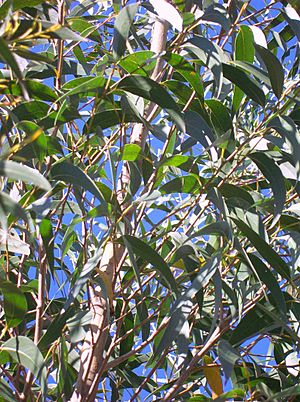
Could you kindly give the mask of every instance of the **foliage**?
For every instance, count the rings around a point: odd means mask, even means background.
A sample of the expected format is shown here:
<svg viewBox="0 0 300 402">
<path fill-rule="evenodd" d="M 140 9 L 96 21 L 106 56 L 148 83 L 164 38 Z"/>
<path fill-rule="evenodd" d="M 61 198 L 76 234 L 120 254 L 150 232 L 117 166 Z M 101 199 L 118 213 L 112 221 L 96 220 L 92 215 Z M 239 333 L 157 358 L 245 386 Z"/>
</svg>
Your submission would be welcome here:
<svg viewBox="0 0 300 402">
<path fill-rule="evenodd" d="M 95 380 L 98 400 L 224 401 L 229 400 L 284 401 L 300 399 L 298 351 L 300 310 L 299 291 L 300 176 L 299 9 L 295 1 L 172 1 L 73 1 L 5 0 L 0 7 L 0 77 L 1 191 L 0 196 L 1 298 L 0 401 L 65 401 L 71 398 L 83 364 L 80 360 L 81 347 L 89 332 L 93 313 L 93 289 L 102 288 L 106 304 L 109 330 L 100 371 Z M 159 57 L 151 49 L 152 27 L 159 15 L 170 23 L 166 51 L 159 55 L 164 62 L 158 79 L 151 75 Z M 112 243 L 123 251 L 112 279 L 99 266 L 106 245 Z M 133 130 L 142 123 L 147 135 L 146 146 L 130 141 Z M 155 105 L 150 116 L 145 112 L 150 105 Z M 128 182 L 122 178 L 125 169 L 129 177 Z"/>
</svg>

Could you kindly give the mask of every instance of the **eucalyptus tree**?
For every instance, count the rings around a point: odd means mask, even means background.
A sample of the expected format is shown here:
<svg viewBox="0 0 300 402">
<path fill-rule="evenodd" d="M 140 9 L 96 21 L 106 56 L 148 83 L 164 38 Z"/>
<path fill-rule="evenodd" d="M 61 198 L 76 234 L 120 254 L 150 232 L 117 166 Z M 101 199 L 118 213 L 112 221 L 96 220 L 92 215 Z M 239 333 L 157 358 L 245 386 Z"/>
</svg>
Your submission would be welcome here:
<svg viewBox="0 0 300 402">
<path fill-rule="evenodd" d="M 1 282 L 0 401 L 181 401 L 272 401 L 296 401 L 299 396 L 299 260 L 300 206 L 299 67 L 300 9 L 297 1 L 181 0 L 116 1 L 4 0 L 0 7 L 0 92 L 1 178 L 0 211 Z"/>
</svg>

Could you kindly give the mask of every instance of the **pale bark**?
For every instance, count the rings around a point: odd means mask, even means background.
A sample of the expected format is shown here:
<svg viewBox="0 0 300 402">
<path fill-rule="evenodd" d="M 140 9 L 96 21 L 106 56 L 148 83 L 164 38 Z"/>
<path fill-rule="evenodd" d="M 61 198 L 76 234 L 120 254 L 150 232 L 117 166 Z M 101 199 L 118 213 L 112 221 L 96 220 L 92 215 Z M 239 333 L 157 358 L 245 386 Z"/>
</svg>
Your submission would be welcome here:
<svg viewBox="0 0 300 402">
<path fill-rule="evenodd" d="M 82 346 L 81 355 L 80 371 L 74 392 L 70 400 L 72 402 L 91 402 L 95 401 L 100 371 L 104 371 L 106 367 L 102 367 L 105 357 L 105 348 L 109 333 L 109 312 L 111 307 L 100 286 L 90 286 L 90 304 L 93 315 L 90 326 Z M 109 242 L 105 247 L 99 268 L 101 275 L 106 275 L 107 282 L 113 284 L 117 268 L 125 250 L 122 246 Z M 166 45 L 168 25 L 166 21 L 157 20 L 154 24 L 151 40 L 151 50 L 158 54 L 165 51 Z M 126 209 L 126 204 L 124 200 L 126 193 L 126 189 L 130 181 L 130 172 L 129 167 L 125 162 L 119 180 L 117 197 L 122 209 Z M 141 124 L 136 124 L 133 128 L 129 142 L 139 144 L 143 150 L 144 148 L 148 132 L 146 128 Z M 160 81 L 164 63 L 164 59 L 158 58 L 156 65 L 152 73 L 151 78 L 157 81 Z M 150 102 L 145 109 L 144 118 L 148 119 L 151 115 L 156 105 Z M 128 223 L 133 211 L 126 215 Z"/>
</svg>

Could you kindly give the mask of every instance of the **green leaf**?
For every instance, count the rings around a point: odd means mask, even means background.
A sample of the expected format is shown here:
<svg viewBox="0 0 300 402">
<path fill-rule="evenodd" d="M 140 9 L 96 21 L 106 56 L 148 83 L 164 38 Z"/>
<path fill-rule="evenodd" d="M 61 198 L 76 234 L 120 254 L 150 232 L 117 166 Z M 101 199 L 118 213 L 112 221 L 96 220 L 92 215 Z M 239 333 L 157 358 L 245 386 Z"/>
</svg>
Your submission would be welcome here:
<svg viewBox="0 0 300 402">
<path fill-rule="evenodd" d="M 184 44 L 184 48 L 186 48 L 195 54 L 199 59 L 203 63 L 211 70 L 214 75 L 215 81 L 215 96 L 218 97 L 221 91 L 222 84 L 223 78 L 221 58 L 220 55 L 221 49 L 211 41 L 204 37 L 197 36 L 192 38 Z"/>
<path fill-rule="evenodd" d="M 273 90 L 278 100 L 281 96 L 283 91 L 284 81 L 284 72 L 282 64 L 274 54 L 266 48 L 259 45 L 255 45 L 256 50 L 266 66 Z"/>
<path fill-rule="evenodd" d="M 115 22 L 114 28 L 113 47 L 113 55 L 115 59 L 119 58 L 125 53 L 126 47 L 126 43 L 130 31 L 130 27 L 138 10 L 139 4 L 129 4 L 122 9 L 117 16 Z"/>
<path fill-rule="evenodd" d="M 184 121 L 182 115 L 178 106 L 174 100 L 162 85 L 149 78 L 138 75 L 132 75 L 126 77 L 122 79 L 118 82 L 117 88 L 130 92 L 136 95 L 140 96 L 153 102 L 161 107 L 166 109 L 173 120 L 181 131 L 185 131 L 185 126 Z"/>
<path fill-rule="evenodd" d="M 219 262 L 219 256 L 215 256 L 209 260 L 201 267 L 200 271 L 190 286 L 176 301 L 170 312 L 170 319 L 161 340 L 156 349 L 153 357 L 157 357 L 173 343 L 180 333 L 189 315 L 193 305 L 192 300 L 199 290 L 206 286 L 218 268 Z"/>
<path fill-rule="evenodd" d="M 20 204 L 15 201 L 7 194 L 3 192 L 0 192 L 0 209 L 4 209 L 2 210 L 7 214 L 5 215 L 11 214 L 20 219 L 22 219 L 26 222 L 28 218 L 24 210 L 21 206 Z"/>
<path fill-rule="evenodd" d="M 222 367 L 224 371 L 226 382 L 230 379 L 234 366 L 237 360 L 241 358 L 239 354 L 232 346 L 228 341 L 221 339 L 218 344 L 218 354 Z"/>
<path fill-rule="evenodd" d="M 23 336 L 17 336 L 19 337 L 12 338 L 7 341 L 3 343 L 0 349 L 0 360 L 3 365 L 6 362 L 2 360 L 3 352 L 9 353 L 10 356 L 18 363 L 30 370 L 33 374 L 39 380 L 41 384 L 41 388 L 43 395 L 46 395 L 47 384 L 46 382 L 47 376 L 47 372 L 44 360 L 42 355 L 38 348 L 31 339 Z"/>
<path fill-rule="evenodd" d="M 285 278 L 290 280 L 290 269 L 286 262 L 278 255 L 272 247 L 268 244 L 255 232 L 245 223 L 240 220 L 233 218 L 231 218 L 237 226 L 241 231 L 248 239 L 261 255 L 275 270 L 279 274 Z"/>
<path fill-rule="evenodd" d="M 35 80 L 30 79 L 26 79 L 23 81 L 26 86 L 27 91 L 30 98 L 52 102 L 57 100 L 57 96 L 53 89 L 50 88 L 50 87 Z M 6 80 L 1 82 L 2 85 L 6 85 L 7 87 L 6 89 L 2 89 L 1 92 L 7 94 L 11 94 L 15 96 L 22 96 L 23 94 L 22 88 L 20 86 L 16 81 Z"/>
<path fill-rule="evenodd" d="M 26 87 L 23 81 L 23 76 L 20 69 L 18 64 L 15 58 L 11 52 L 7 44 L 4 39 L 0 36 L 0 59 L 10 67 L 12 71 L 16 78 L 18 78 L 23 94 L 26 99 L 28 99 L 28 95 Z"/>
<path fill-rule="evenodd" d="M 235 44 L 235 60 L 247 61 L 251 63 L 254 61 L 255 50 L 254 47 L 254 42 L 253 33 L 250 27 L 246 25 L 242 25 L 239 27 L 239 31 L 236 37 Z"/>
<path fill-rule="evenodd" d="M 5 280 L 1 280 L 0 287 L 0 291 L 2 292 L 4 299 L 4 310 L 6 323 L 9 329 L 18 326 L 23 320 L 27 311 L 27 303 L 26 298 L 21 290 L 13 283 Z"/>
<path fill-rule="evenodd" d="M 227 131 L 232 129 L 232 121 L 228 110 L 224 104 L 218 100 L 214 99 L 207 99 L 209 100 L 205 100 L 205 104 L 209 107 L 210 111 L 210 115 L 211 121 L 216 130 L 220 132 L 221 133 L 226 133 Z"/>
<path fill-rule="evenodd" d="M 187 193 L 196 194 L 201 186 L 201 184 L 200 180 L 198 176 L 193 174 L 188 174 L 188 175 L 176 178 L 167 182 L 160 187 L 159 190 L 162 194 L 181 193 Z"/>
<path fill-rule="evenodd" d="M 141 240 L 133 236 L 126 235 L 122 237 L 124 237 L 126 241 L 131 245 L 132 251 L 144 260 L 152 264 L 155 269 L 160 272 L 168 284 L 168 287 L 172 290 L 177 294 L 178 291 L 176 282 L 170 268 L 163 258 L 150 246 Z"/>
<path fill-rule="evenodd" d="M 196 93 L 200 100 L 203 100 L 204 96 L 204 92 L 202 80 L 200 76 L 196 71 L 194 67 L 182 56 L 174 53 L 168 52 L 163 58 L 179 73 L 187 80 Z"/>
<path fill-rule="evenodd" d="M 122 160 L 129 161 L 134 161 L 139 158 L 140 152 L 141 152 L 141 148 L 139 145 L 135 144 L 125 144 L 122 154 Z"/>
<path fill-rule="evenodd" d="M 65 94 L 58 99 L 57 102 L 61 102 L 68 97 L 74 95 L 82 93 L 87 93 L 90 91 L 97 91 L 95 90 L 102 92 L 104 89 L 107 82 L 107 79 L 102 76 L 98 76 L 94 77 L 85 77 L 77 78 L 73 80 L 66 83 L 62 88 L 64 90 L 69 90 Z"/>
<path fill-rule="evenodd" d="M 286 190 L 285 185 L 284 178 L 280 169 L 275 162 L 264 153 L 260 152 L 250 154 L 250 157 L 252 160 L 270 183 L 273 192 L 274 198 L 274 206 L 275 204 L 274 212 L 274 216 L 272 225 L 274 225 L 279 219 L 284 207 L 286 199 Z"/>
<path fill-rule="evenodd" d="M 184 115 L 185 122 L 186 128 L 186 133 L 193 138 L 200 142 L 204 148 L 208 148 L 213 141 L 214 143 L 215 137 L 211 129 L 207 123 L 201 115 L 193 111 L 187 111 Z M 208 138 L 211 142 L 209 144 Z"/>
<path fill-rule="evenodd" d="M 83 171 L 79 167 L 72 164 L 66 161 L 61 162 L 57 163 L 52 167 L 51 172 L 51 176 L 52 180 L 60 180 L 73 185 L 76 186 L 82 187 L 86 190 L 93 194 L 94 196 L 103 201 L 104 197 L 103 196 L 96 185 L 90 177 Z"/>
<path fill-rule="evenodd" d="M 235 44 L 235 51 L 234 56 L 235 60 L 245 61 L 248 62 L 253 63 L 255 54 L 253 33 L 250 27 L 245 25 L 242 25 L 236 37 Z M 240 105 L 244 95 L 242 90 L 237 87 L 234 88 L 233 103 L 233 108 L 236 112 Z"/>
<path fill-rule="evenodd" d="M 259 105 L 264 106 L 265 104 L 265 97 L 264 93 L 258 84 L 255 83 L 245 72 L 231 64 L 223 63 L 223 73 L 226 78 L 234 84 L 238 86 L 248 97 L 258 103 Z"/>
<path fill-rule="evenodd" d="M 255 271 L 260 279 L 266 286 L 269 290 L 272 296 L 272 298 L 282 316 L 282 320 L 286 320 L 286 305 L 284 297 L 279 285 L 276 279 L 269 268 L 261 261 L 262 260 L 253 254 L 249 253 L 248 252 L 248 256 L 255 269 Z"/>
<path fill-rule="evenodd" d="M 50 183 L 48 181 L 44 176 L 35 169 L 29 167 L 25 165 L 11 161 L 0 161 L 0 175 L 1 175 L 14 180 L 18 180 L 30 183 L 32 183 L 36 186 L 46 191 L 50 191 L 51 189 Z"/>
<path fill-rule="evenodd" d="M 285 389 L 284 390 L 274 394 L 266 399 L 265 402 L 269 402 L 273 401 L 284 400 L 281 398 L 285 398 L 285 400 L 287 400 L 291 398 L 286 399 L 287 397 L 291 397 L 295 398 L 298 395 L 300 395 L 300 385 L 296 385 Z"/>
<path fill-rule="evenodd" d="M 15 402 L 16 400 L 15 396 L 11 387 L 4 379 L 0 379 L 0 388 L 1 402 Z"/>
<path fill-rule="evenodd" d="M 275 129 L 286 141 L 291 151 L 295 166 L 297 170 L 298 176 L 298 181 L 300 178 L 300 140 L 299 131 L 291 118 L 287 116 L 279 116 L 274 118 L 268 123 L 268 127 Z"/>
</svg>

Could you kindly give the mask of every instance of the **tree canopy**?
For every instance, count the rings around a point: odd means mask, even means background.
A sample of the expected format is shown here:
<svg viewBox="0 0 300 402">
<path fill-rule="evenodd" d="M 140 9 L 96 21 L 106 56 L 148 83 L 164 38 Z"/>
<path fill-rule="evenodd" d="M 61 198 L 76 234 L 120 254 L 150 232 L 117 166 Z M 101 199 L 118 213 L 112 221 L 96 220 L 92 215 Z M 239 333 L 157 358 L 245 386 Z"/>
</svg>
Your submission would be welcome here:
<svg viewBox="0 0 300 402">
<path fill-rule="evenodd" d="M 0 401 L 191 401 L 300 401 L 299 371 L 300 189 L 300 115 L 299 70 L 300 8 L 298 1 L 226 0 L 71 1 L 5 0 L 0 4 L 0 250 L 1 337 L 0 342 Z"/>
</svg>

